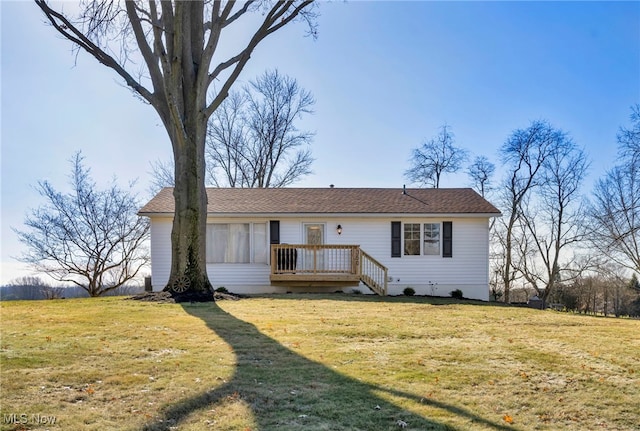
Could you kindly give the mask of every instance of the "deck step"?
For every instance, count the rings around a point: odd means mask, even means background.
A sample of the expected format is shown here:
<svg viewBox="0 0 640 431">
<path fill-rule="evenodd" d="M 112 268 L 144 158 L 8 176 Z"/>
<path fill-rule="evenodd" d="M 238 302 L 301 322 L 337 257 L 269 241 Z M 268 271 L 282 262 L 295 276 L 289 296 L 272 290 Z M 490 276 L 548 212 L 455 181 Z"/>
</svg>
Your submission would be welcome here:
<svg viewBox="0 0 640 431">
<path fill-rule="evenodd" d="M 384 287 L 375 282 L 374 280 L 369 277 L 363 275 L 360 279 L 360 281 L 371 289 L 372 291 L 381 296 L 386 296 L 386 293 L 384 291 Z"/>
</svg>

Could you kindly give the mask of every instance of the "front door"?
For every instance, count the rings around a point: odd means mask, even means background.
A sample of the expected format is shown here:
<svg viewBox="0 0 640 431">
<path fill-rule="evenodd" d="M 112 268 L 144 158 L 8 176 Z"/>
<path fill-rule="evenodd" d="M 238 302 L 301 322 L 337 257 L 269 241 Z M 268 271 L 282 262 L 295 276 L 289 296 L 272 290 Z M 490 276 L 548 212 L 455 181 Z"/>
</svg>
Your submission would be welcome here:
<svg viewBox="0 0 640 431">
<path fill-rule="evenodd" d="M 324 245 L 325 224 L 304 224 L 305 236 L 305 245 Z M 324 268 L 324 250 L 320 250 L 306 249 L 304 255 L 304 269 L 311 270 L 322 271 Z"/>
</svg>

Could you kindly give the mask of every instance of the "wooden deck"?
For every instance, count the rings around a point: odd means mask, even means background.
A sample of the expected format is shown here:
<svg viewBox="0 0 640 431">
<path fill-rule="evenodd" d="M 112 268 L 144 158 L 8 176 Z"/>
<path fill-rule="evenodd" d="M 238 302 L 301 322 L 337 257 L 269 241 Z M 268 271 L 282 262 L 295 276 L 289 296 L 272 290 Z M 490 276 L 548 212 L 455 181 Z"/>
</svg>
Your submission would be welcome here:
<svg viewBox="0 0 640 431">
<path fill-rule="evenodd" d="M 271 246 L 271 274 L 270 279 L 272 284 L 290 287 L 324 287 L 331 288 L 340 287 L 357 286 L 362 282 L 380 295 L 387 295 L 387 268 L 382 265 L 362 250 L 356 245 L 319 245 L 279 244 Z"/>
</svg>

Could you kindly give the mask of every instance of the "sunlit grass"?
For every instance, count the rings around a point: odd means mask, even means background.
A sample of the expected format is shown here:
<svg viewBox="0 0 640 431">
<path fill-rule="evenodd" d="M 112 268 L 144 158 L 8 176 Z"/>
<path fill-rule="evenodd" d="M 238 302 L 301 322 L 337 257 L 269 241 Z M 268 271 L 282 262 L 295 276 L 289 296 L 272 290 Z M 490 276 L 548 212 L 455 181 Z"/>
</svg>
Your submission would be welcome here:
<svg viewBox="0 0 640 431">
<path fill-rule="evenodd" d="M 243 430 L 399 430 L 399 420 L 408 424 L 406 429 L 637 430 L 640 423 L 640 321 L 590 317 L 554 312 L 421 298 L 383 298 L 360 295 L 282 295 L 205 304 L 154 304 L 113 298 L 1 303 L 1 429 Z M 56 418 L 56 424 L 34 424 L 36 414 Z"/>
</svg>

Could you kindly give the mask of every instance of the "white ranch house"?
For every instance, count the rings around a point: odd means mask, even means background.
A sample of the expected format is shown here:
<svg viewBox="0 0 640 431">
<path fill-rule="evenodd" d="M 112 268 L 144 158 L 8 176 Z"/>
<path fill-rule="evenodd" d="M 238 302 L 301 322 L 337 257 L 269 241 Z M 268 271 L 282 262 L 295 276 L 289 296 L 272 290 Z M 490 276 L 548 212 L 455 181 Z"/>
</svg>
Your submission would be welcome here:
<svg viewBox="0 0 640 431">
<path fill-rule="evenodd" d="M 357 289 L 364 293 L 400 295 L 407 286 L 413 288 L 418 295 L 449 296 L 451 291 L 461 289 L 465 298 L 489 300 L 489 220 L 500 215 L 500 211 L 471 189 L 332 188 L 280 188 L 254 189 L 232 188 L 208 188 L 207 248 L 207 271 L 214 288 L 223 286 L 232 292 L 246 294 L 297 291 L 350 291 Z M 139 211 L 140 215 L 149 217 L 151 222 L 152 290 L 162 290 L 169 282 L 171 251 L 170 239 L 174 212 L 173 188 L 164 188 Z"/>
</svg>

